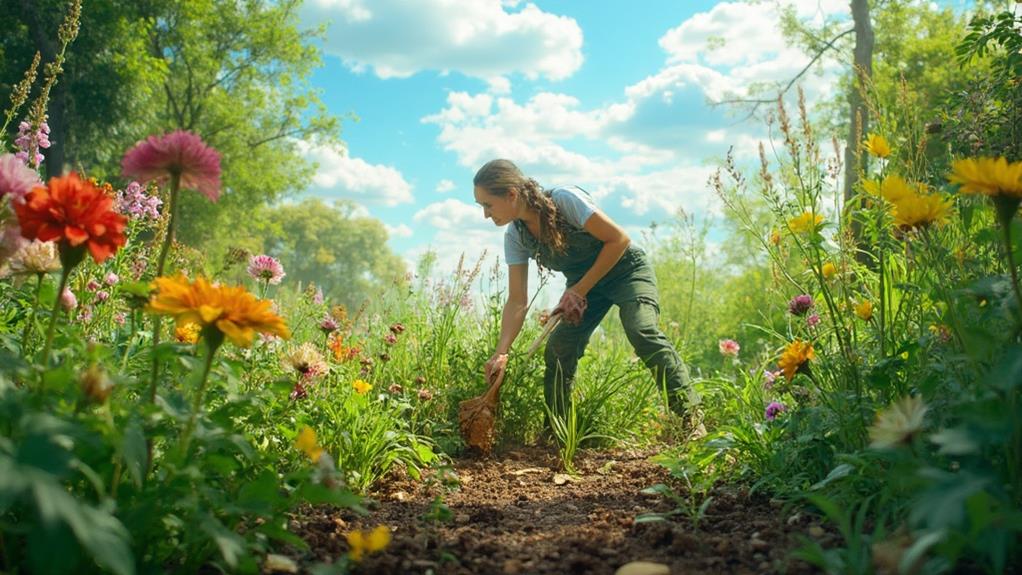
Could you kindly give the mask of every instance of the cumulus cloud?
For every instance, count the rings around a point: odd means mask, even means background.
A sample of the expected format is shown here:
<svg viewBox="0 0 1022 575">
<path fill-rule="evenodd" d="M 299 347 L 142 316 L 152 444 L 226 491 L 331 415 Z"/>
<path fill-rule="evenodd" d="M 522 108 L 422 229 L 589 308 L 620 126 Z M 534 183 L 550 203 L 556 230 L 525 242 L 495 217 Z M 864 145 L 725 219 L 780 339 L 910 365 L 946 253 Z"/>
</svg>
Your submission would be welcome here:
<svg viewBox="0 0 1022 575">
<path fill-rule="evenodd" d="M 456 185 L 452 180 L 448 179 L 441 179 L 436 186 L 435 191 L 442 194 L 448 193 L 456 189 Z"/>
<path fill-rule="evenodd" d="M 400 171 L 390 166 L 369 163 L 362 159 L 350 157 L 346 151 L 327 146 L 315 145 L 304 142 L 298 142 L 299 150 L 318 165 L 311 191 L 318 196 L 352 199 L 367 203 L 390 206 L 413 202 L 412 187 L 404 178 Z"/>
<path fill-rule="evenodd" d="M 580 26 L 571 18 L 545 12 L 530 2 L 518 10 L 517 4 L 495 0 L 418 0 L 411 2 L 400 0 L 311 0 L 302 5 L 302 21 L 312 25 L 329 22 L 324 50 L 339 57 L 355 70 L 371 69 L 380 77 L 406 77 L 423 70 L 454 71 L 489 81 L 496 93 L 510 86 L 499 77 L 518 72 L 531 79 L 543 77 L 556 81 L 570 76 L 581 66 L 583 35 Z"/>
<path fill-rule="evenodd" d="M 449 198 L 440 202 L 436 202 L 427 206 L 416 213 L 413 217 L 413 222 L 423 222 L 440 230 L 459 230 L 493 228 L 492 223 L 484 219 L 482 207 L 464 202 L 453 198 Z"/>
<path fill-rule="evenodd" d="M 384 224 L 386 230 L 389 238 L 404 238 L 411 237 L 414 233 L 412 228 L 405 224 L 399 224 L 395 226 Z"/>
</svg>

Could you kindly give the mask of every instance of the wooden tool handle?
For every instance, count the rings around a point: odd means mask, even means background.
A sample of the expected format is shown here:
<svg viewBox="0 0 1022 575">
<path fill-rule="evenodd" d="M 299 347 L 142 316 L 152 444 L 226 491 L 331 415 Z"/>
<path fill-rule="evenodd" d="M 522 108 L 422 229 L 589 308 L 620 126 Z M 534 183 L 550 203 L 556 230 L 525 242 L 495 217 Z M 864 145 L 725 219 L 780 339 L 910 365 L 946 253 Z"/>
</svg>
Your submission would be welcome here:
<svg viewBox="0 0 1022 575">
<path fill-rule="evenodd" d="M 543 341 L 559 324 L 562 318 L 561 314 L 559 313 L 550 317 L 544 327 L 544 329 L 529 346 L 526 351 L 526 357 L 531 356 L 538 348 Z"/>
</svg>

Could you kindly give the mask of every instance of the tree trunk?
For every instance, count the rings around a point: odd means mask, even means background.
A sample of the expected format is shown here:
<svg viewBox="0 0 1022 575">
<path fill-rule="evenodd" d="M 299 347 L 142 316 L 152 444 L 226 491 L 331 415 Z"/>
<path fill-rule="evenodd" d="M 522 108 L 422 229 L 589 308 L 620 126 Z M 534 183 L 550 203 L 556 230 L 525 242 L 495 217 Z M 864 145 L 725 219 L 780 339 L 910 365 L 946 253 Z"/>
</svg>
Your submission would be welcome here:
<svg viewBox="0 0 1022 575">
<path fill-rule="evenodd" d="M 855 31 L 855 43 L 853 61 L 853 85 L 849 97 L 849 129 L 845 153 L 845 171 L 843 196 L 846 209 L 851 209 L 850 214 L 854 214 L 858 206 L 852 206 L 855 185 L 858 181 L 860 173 L 865 173 L 868 167 L 868 155 L 860 152 L 860 144 L 869 127 L 869 116 L 862 93 L 866 88 L 866 83 L 872 76 L 872 58 L 874 47 L 874 35 L 870 17 L 870 8 L 868 0 L 851 0 L 850 4 Z M 854 241 L 857 246 L 861 243 L 861 225 L 853 217 L 851 221 Z"/>
</svg>

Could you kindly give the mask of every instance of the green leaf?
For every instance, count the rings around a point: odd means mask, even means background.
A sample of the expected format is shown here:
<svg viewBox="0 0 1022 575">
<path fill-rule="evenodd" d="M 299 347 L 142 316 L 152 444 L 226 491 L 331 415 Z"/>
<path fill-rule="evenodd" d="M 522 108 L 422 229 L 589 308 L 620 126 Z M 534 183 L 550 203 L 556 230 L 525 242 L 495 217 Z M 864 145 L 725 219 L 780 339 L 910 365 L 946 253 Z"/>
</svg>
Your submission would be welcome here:
<svg viewBox="0 0 1022 575">
<path fill-rule="evenodd" d="M 219 520 L 214 517 L 207 515 L 201 524 L 201 529 L 211 537 L 217 546 L 226 564 L 230 567 L 235 567 L 238 563 L 239 557 L 243 556 L 245 552 L 245 544 L 244 540 L 241 536 L 226 528 Z"/>
<path fill-rule="evenodd" d="M 148 454 L 144 433 L 138 420 L 133 418 L 129 422 L 125 429 L 122 439 L 121 452 L 126 467 L 135 485 L 141 487 L 146 470 Z"/>
<path fill-rule="evenodd" d="M 832 482 L 846 477 L 852 473 L 855 469 L 851 464 L 843 463 L 831 470 L 827 477 L 811 486 L 809 490 L 819 490 L 826 486 Z"/>
</svg>

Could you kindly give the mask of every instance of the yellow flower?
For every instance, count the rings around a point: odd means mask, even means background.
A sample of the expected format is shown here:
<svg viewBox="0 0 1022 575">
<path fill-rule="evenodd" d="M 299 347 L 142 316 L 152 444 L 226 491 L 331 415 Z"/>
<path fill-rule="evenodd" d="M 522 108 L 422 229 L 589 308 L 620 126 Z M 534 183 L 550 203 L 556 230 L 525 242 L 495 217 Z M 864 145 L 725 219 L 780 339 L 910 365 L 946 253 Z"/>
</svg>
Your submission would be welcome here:
<svg viewBox="0 0 1022 575">
<path fill-rule="evenodd" d="M 295 442 L 295 447 L 309 457 L 313 463 L 317 463 L 325 451 L 318 444 L 316 434 L 314 430 L 309 426 L 305 426 L 298 435 Z"/>
<path fill-rule="evenodd" d="M 372 384 L 369 383 L 361 379 L 356 379 L 352 384 L 352 386 L 356 392 L 361 395 L 366 393 L 372 389 Z"/>
<path fill-rule="evenodd" d="M 257 332 L 277 335 L 283 338 L 290 338 L 290 332 L 283 319 L 272 312 L 270 301 L 258 299 L 241 287 L 213 286 L 201 276 L 191 283 L 182 273 L 174 277 L 160 277 L 155 280 L 156 292 L 145 309 L 150 313 L 173 316 L 178 327 L 190 323 L 198 324 L 201 329 L 214 328 L 241 348 L 250 346 Z"/>
<path fill-rule="evenodd" d="M 381 525 L 369 532 L 365 532 L 358 530 L 350 532 L 345 536 L 350 547 L 349 556 L 354 561 L 359 561 L 367 554 L 383 550 L 389 545 L 391 538 L 391 534 L 389 529 L 386 525 Z"/>
<path fill-rule="evenodd" d="M 782 355 L 778 363 L 779 367 L 783 372 L 789 381 L 805 366 L 806 362 L 815 358 L 815 352 L 810 342 L 795 340 L 788 345 Z"/>
<path fill-rule="evenodd" d="M 771 244 L 775 245 L 779 245 L 781 240 L 781 236 L 779 231 L 775 229 L 771 232 L 770 239 Z"/>
<path fill-rule="evenodd" d="M 881 183 L 874 180 L 864 180 L 863 185 L 864 190 L 872 195 L 882 197 L 890 202 L 895 203 L 905 198 L 916 195 L 921 191 L 925 190 L 925 186 L 921 184 L 912 184 L 900 176 L 895 174 L 890 174 Z"/>
<path fill-rule="evenodd" d="M 813 232 L 823 221 L 823 216 L 808 211 L 789 220 L 788 226 L 791 231 L 797 233 Z"/>
<path fill-rule="evenodd" d="M 201 329 L 197 323 L 187 323 L 175 326 L 174 336 L 177 341 L 183 343 L 193 344 L 197 342 L 199 338 Z"/>
<path fill-rule="evenodd" d="M 890 448 L 907 442 L 923 428 L 925 414 L 928 409 L 920 396 L 910 396 L 901 399 L 877 414 L 875 422 L 869 429 L 869 434 L 872 448 Z"/>
<path fill-rule="evenodd" d="M 831 279 L 837 272 L 836 266 L 832 262 L 827 262 L 822 265 L 821 269 L 821 273 L 824 279 Z"/>
<path fill-rule="evenodd" d="M 891 153 L 891 149 L 887 141 L 883 136 L 875 134 L 869 134 L 863 146 L 866 151 L 872 155 L 881 158 L 887 158 Z"/>
<path fill-rule="evenodd" d="M 938 194 L 931 195 L 913 195 L 894 203 L 893 217 L 897 226 L 904 229 L 926 227 L 935 223 L 941 225 L 946 221 L 951 210 L 952 203 L 950 199 Z"/>
<path fill-rule="evenodd" d="M 952 173 L 949 177 L 949 182 L 960 184 L 960 192 L 965 193 L 977 193 L 992 196 L 1010 196 L 1022 198 L 1022 161 L 1009 163 L 1004 157 L 992 158 L 985 157 L 957 160 L 952 164 Z"/>
<path fill-rule="evenodd" d="M 860 303 L 855 305 L 854 312 L 858 317 L 868 322 L 872 318 L 873 312 L 873 305 L 871 301 L 867 300 L 864 300 Z"/>
</svg>

